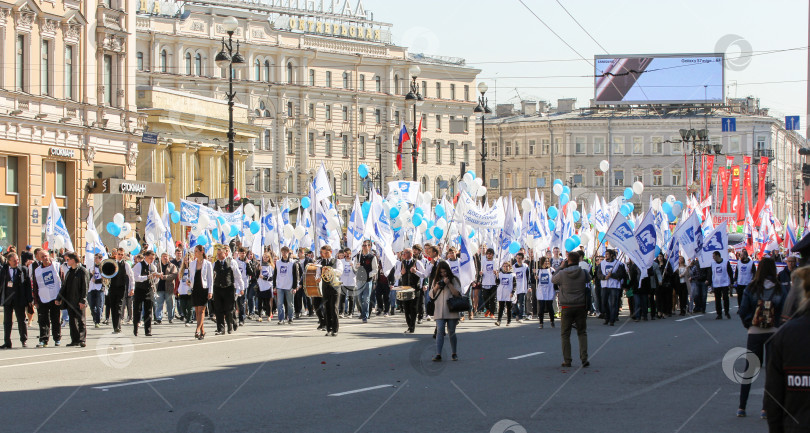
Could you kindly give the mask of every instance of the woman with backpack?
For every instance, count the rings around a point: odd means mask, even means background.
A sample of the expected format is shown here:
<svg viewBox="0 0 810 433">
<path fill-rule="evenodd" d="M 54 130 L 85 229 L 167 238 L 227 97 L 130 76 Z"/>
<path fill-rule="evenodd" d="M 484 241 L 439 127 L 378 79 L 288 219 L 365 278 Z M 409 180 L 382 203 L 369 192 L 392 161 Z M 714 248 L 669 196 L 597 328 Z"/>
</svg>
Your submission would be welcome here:
<svg viewBox="0 0 810 433">
<path fill-rule="evenodd" d="M 746 349 L 758 358 L 760 366 L 764 364 L 764 351 L 766 343 L 774 334 L 781 323 L 781 315 L 784 299 L 781 286 L 777 278 L 777 272 L 774 260 L 768 257 L 764 257 L 759 263 L 755 276 L 744 291 L 741 304 L 738 313 L 745 327 L 748 331 Z M 736 414 L 739 417 L 746 417 L 745 409 L 751 387 L 750 380 L 744 380 L 741 385 L 740 404 Z M 761 418 L 766 419 L 766 411 L 762 409 Z M 745 365 L 746 372 L 750 366 Z"/>
</svg>

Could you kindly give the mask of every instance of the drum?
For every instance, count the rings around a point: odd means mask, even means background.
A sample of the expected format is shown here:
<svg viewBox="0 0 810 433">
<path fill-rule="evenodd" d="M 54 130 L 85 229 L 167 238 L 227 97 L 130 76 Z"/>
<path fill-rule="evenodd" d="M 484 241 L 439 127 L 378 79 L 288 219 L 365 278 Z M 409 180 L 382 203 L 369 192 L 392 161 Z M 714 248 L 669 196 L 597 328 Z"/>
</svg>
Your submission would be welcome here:
<svg viewBox="0 0 810 433">
<path fill-rule="evenodd" d="M 396 299 L 399 301 L 407 301 L 414 300 L 416 296 L 415 289 L 409 286 L 400 286 L 392 289 L 396 291 Z"/>
<path fill-rule="evenodd" d="M 322 297 L 323 295 L 321 288 L 321 279 L 318 271 L 321 266 L 317 264 L 311 263 L 307 265 L 305 270 L 304 287 L 305 294 L 310 297 Z"/>
<path fill-rule="evenodd" d="M 359 290 L 360 289 L 368 282 L 369 278 L 369 276 L 365 268 L 361 265 L 358 269 L 356 273 L 356 286 Z"/>
</svg>

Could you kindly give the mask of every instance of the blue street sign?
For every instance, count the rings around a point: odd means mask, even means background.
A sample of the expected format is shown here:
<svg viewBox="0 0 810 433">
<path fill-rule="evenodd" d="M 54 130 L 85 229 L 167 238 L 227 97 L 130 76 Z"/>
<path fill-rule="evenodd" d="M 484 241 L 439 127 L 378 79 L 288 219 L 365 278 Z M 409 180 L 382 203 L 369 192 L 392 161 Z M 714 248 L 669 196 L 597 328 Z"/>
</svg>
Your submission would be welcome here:
<svg viewBox="0 0 810 433">
<path fill-rule="evenodd" d="M 142 136 L 142 142 L 146 144 L 157 144 L 158 138 L 158 133 L 156 132 L 144 132 Z"/>
<path fill-rule="evenodd" d="M 785 129 L 788 130 L 799 130 L 800 128 L 800 122 L 799 120 L 800 116 L 786 116 L 785 119 Z"/>
<path fill-rule="evenodd" d="M 736 132 L 736 118 L 731 117 L 733 118 L 722 118 L 722 132 Z"/>
</svg>

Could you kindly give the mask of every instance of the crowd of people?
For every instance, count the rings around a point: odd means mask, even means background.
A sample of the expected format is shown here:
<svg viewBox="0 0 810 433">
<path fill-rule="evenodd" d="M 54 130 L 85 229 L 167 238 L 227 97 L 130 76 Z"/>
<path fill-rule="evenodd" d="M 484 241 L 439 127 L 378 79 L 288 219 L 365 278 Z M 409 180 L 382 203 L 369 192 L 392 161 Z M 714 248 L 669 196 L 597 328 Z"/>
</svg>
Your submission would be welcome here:
<svg viewBox="0 0 810 433">
<path fill-rule="evenodd" d="M 124 325 L 131 326 L 133 335 L 151 336 L 155 326 L 177 321 L 195 329 L 195 339 L 204 340 L 206 319 L 216 322 L 216 335 L 234 332 L 248 320 L 290 325 L 304 316 L 317 316 L 317 329 L 332 337 L 338 336 L 340 319 L 367 322 L 374 317 L 404 315 L 405 333 L 414 333 L 417 326 L 433 320 L 436 354 L 433 361 L 441 362 L 445 335 L 450 341 L 452 361 L 458 360 L 457 325 L 463 320 L 491 320 L 494 326 L 536 320 L 539 328 L 560 322 L 564 368 L 572 365 L 570 335 L 573 329 L 577 331 L 582 367 L 590 366 L 587 348 L 587 316 L 598 317 L 605 325 L 614 326 L 625 307 L 635 322 L 706 313 L 709 292 L 714 293 L 716 320 L 731 319 L 730 297 L 737 297 L 738 313 L 748 331 L 748 348 L 760 359 L 778 327 L 802 310 L 807 317 L 807 304 L 802 293 L 810 287 L 810 267 L 796 271 L 798 257 L 788 256 L 783 270 L 778 272 L 774 258 L 764 257 L 756 265 L 744 250 L 731 261 L 716 253 L 710 267 L 679 257 L 675 268 L 662 254 L 644 271 L 613 249 L 589 259 L 582 250 L 568 252 L 565 258 L 557 247 L 540 254 L 524 249 L 498 264 L 493 248 L 483 248 L 473 257 L 478 276 L 469 287 L 462 287 L 459 278 L 459 253 L 455 248 L 426 244 L 403 249 L 387 274 L 370 240 L 365 240 L 360 253 L 353 255 L 348 248 L 333 252 L 328 244 L 315 251 L 282 247 L 278 256 L 268 249 L 260 258 L 237 243 L 214 246 L 210 257 L 202 245 L 188 250 L 178 247 L 173 256 L 147 251 L 131 257 L 121 248 L 113 249 L 106 263 L 103 254 L 94 255 L 92 267 L 72 251 L 61 254 L 39 248 L 17 252 L 13 246 L 3 255 L 0 279 L 4 317 L 4 348 L 12 348 L 12 316 L 16 317 L 20 343 L 24 348 L 36 313 L 39 329 L 37 348 L 61 344 L 62 327 L 69 326 L 70 346 L 86 347 L 85 307 L 89 307 L 94 329 L 110 325 L 113 333 L 121 333 Z M 742 385 L 738 416 L 744 416 L 750 385 Z M 469 309 L 448 309 L 450 298 L 466 299 Z M 115 264 L 113 276 L 104 273 L 111 260 Z M 322 278 L 327 267 L 335 275 L 332 279 Z"/>
</svg>

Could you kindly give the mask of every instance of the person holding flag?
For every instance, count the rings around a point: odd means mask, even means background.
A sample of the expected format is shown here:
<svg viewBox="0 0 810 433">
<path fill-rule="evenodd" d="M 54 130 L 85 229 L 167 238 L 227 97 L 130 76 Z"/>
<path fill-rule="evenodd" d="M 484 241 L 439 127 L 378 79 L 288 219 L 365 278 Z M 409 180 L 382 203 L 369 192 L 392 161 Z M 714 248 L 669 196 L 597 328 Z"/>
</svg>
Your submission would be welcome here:
<svg viewBox="0 0 810 433">
<path fill-rule="evenodd" d="M 716 320 L 721 320 L 724 310 L 726 318 L 731 319 L 729 311 L 729 288 L 732 284 L 732 277 L 734 274 L 728 259 L 724 259 L 719 251 L 713 252 L 713 262 L 711 265 L 711 280 L 706 282 L 711 284 L 715 298 L 716 314 L 717 312 Z"/>
</svg>

